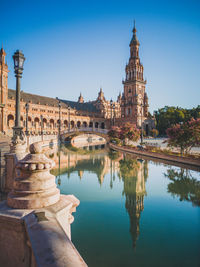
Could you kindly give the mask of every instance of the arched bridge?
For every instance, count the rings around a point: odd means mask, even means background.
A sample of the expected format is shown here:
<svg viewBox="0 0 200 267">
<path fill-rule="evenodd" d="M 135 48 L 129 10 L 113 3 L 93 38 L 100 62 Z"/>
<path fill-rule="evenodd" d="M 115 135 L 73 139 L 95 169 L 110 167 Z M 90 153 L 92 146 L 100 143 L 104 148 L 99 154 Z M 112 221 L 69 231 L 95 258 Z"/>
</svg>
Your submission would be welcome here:
<svg viewBox="0 0 200 267">
<path fill-rule="evenodd" d="M 108 130 L 107 129 L 91 128 L 87 127 L 82 127 L 80 128 L 75 128 L 61 131 L 61 137 L 62 141 L 66 141 L 70 137 L 72 137 L 83 134 L 94 134 L 104 138 L 108 143 L 109 139 L 109 138 L 107 134 Z"/>
</svg>

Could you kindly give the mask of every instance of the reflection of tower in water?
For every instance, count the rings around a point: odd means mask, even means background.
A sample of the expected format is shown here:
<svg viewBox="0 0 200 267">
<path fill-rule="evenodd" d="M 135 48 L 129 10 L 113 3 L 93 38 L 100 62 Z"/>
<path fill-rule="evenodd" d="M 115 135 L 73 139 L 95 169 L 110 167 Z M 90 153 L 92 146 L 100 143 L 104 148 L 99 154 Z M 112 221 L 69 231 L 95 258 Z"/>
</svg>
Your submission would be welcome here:
<svg viewBox="0 0 200 267">
<path fill-rule="evenodd" d="M 143 212 L 144 206 L 144 196 L 146 195 L 145 184 L 146 177 L 147 171 L 147 162 L 139 162 L 135 160 L 134 169 L 130 170 L 130 171 L 127 176 L 123 175 L 124 187 L 124 192 L 126 199 L 125 207 L 129 215 L 130 221 L 130 231 L 132 239 L 132 243 L 134 248 L 136 247 L 136 243 L 139 236 L 140 231 L 139 228 L 139 223 L 142 210 Z"/>
</svg>

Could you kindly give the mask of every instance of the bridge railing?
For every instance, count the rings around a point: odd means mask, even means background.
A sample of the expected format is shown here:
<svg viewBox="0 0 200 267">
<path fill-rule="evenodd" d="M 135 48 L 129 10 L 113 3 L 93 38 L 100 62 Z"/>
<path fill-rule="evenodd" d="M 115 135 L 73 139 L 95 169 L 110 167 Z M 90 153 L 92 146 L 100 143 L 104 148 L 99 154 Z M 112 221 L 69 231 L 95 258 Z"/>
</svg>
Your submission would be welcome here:
<svg viewBox="0 0 200 267">
<path fill-rule="evenodd" d="M 63 134 L 77 132 L 92 132 L 96 133 L 94 132 L 98 133 L 107 134 L 108 130 L 106 129 L 97 128 L 87 127 L 83 127 L 77 128 L 79 127 L 73 127 L 75 128 L 71 128 L 70 130 L 68 129 L 61 131 L 61 134 Z"/>
</svg>

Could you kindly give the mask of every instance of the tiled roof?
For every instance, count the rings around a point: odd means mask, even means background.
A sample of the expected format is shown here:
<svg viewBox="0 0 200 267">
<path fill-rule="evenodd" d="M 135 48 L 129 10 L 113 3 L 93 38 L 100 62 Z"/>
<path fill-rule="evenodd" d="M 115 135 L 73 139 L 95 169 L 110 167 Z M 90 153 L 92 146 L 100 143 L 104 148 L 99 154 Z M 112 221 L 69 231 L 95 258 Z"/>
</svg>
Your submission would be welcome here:
<svg viewBox="0 0 200 267">
<path fill-rule="evenodd" d="M 98 112 L 97 108 L 95 107 L 94 102 L 89 102 L 81 103 L 73 101 L 66 100 L 60 99 L 60 101 L 73 108 L 77 110 L 79 110 L 91 112 Z"/>
<path fill-rule="evenodd" d="M 37 95 L 23 92 L 22 90 L 20 94 L 22 100 L 25 102 L 29 102 L 34 104 L 38 104 L 51 106 L 58 107 L 59 99 L 61 103 L 61 106 L 64 108 L 68 108 L 68 106 L 69 106 L 74 109 L 81 111 L 98 112 L 98 111 L 93 103 L 94 102 L 79 103 L 74 101 L 70 101 L 61 99 L 53 98 L 42 96 Z M 8 89 L 8 98 L 11 99 L 15 99 L 16 95 L 16 91 L 12 89 Z"/>
</svg>

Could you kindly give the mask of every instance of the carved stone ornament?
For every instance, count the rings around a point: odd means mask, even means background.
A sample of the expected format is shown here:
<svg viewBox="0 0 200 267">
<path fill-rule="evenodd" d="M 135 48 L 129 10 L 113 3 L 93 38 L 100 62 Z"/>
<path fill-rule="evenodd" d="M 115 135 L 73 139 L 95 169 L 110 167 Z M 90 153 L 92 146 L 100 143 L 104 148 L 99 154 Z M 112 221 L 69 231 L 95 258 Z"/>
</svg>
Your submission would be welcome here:
<svg viewBox="0 0 200 267">
<path fill-rule="evenodd" d="M 20 173 L 19 177 L 15 177 L 13 189 L 8 195 L 7 202 L 8 206 L 13 208 L 24 209 L 36 209 L 46 207 L 55 204 L 60 198 L 60 190 L 56 186 L 55 180 L 55 176 L 50 174 L 50 169 L 54 166 L 54 162 L 46 157 L 42 152 L 42 148 L 40 143 L 35 143 L 30 146 L 30 153 L 17 163 L 16 167 Z"/>
</svg>

